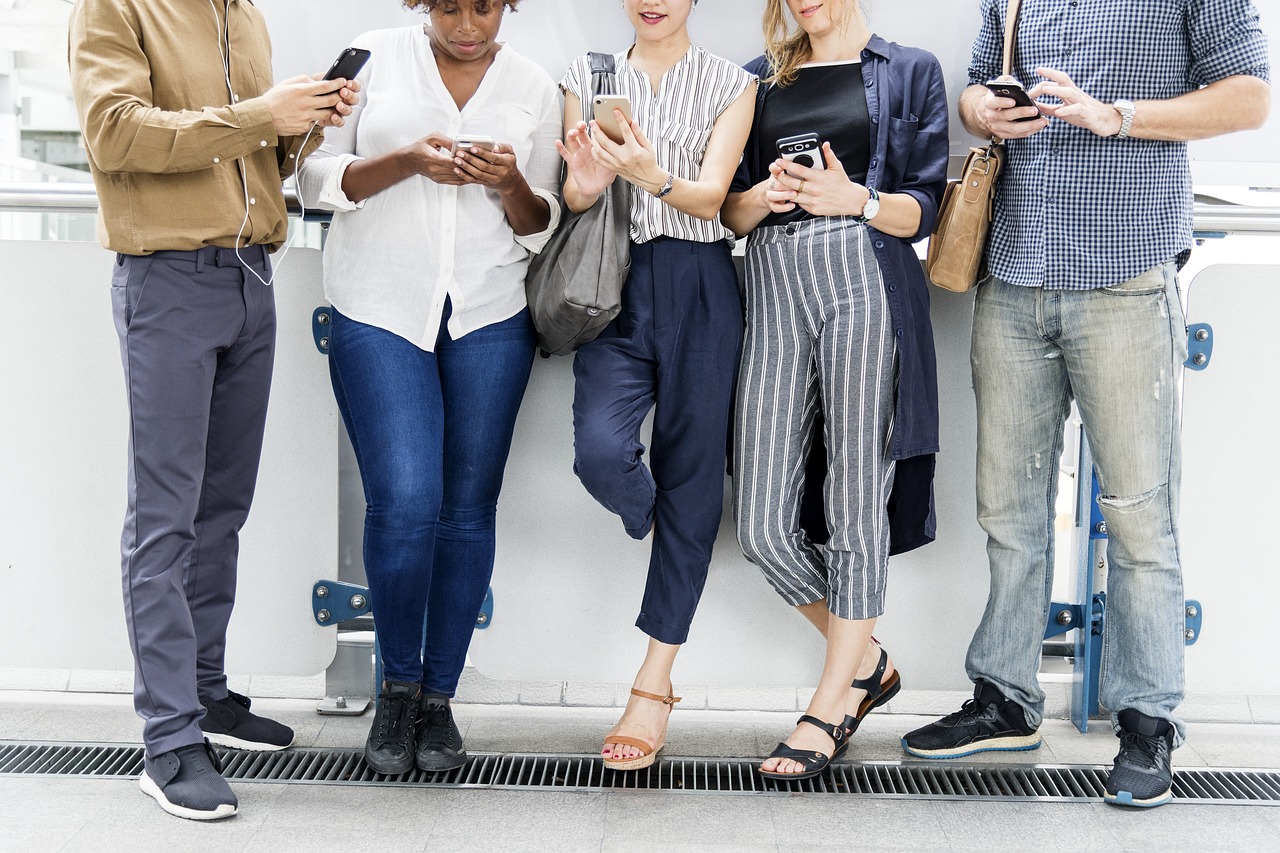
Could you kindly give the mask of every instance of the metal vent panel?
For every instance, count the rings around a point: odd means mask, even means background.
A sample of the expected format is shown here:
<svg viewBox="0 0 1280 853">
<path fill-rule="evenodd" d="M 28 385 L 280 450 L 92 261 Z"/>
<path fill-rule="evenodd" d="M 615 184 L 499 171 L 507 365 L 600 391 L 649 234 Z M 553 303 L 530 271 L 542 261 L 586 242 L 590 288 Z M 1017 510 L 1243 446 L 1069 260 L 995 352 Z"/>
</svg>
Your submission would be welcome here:
<svg viewBox="0 0 1280 853">
<path fill-rule="evenodd" d="M 217 749 L 227 779 L 240 782 L 540 790 L 595 792 L 623 790 L 779 795 L 809 794 L 883 798 L 1074 802 L 1102 800 L 1107 770 L 1103 766 L 930 764 L 894 762 L 839 762 L 814 779 L 784 782 L 763 779 L 754 771 L 759 759 L 669 758 L 641 771 L 620 772 L 607 769 L 596 755 L 473 754 L 462 768 L 443 773 L 425 773 L 416 769 L 400 776 L 384 776 L 369 769 L 359 750 L 299 748 L 276 753 Z M 137 777 L 143 770 L 143 749 L 137 745 L 0 742 L 0 776 L 71 776 L 116 779 Z M 1186 768 L 1175 771 L 1173 790 L 1175 800 L 1211 804 L 1280 805 L 1280 770 Z"/>
</svg>

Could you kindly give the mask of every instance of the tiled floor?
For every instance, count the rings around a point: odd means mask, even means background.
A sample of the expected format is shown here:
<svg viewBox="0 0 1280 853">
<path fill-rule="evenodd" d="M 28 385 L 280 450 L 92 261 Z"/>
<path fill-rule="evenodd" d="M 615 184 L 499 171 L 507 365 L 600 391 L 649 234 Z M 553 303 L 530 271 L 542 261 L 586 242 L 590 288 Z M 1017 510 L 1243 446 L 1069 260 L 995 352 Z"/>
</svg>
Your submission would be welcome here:
<svg viewBox="0 0 1280 853">
<path fill-rule="evenodd" d="M 896 850 L 1280 851 L 1280 807 L 1175 804 L 1151 811 L 1128 811 L 1097 804 L 1057 804 L 873 800 L 816 795 L 778 796 L 632 792 L 594 793 L 452 790 L 239 783 L 240 815 L 215 824 L 192 823 L 166 816 L 132 782 L 66 778 L 0 778 L 0 851 L 22 851 L 312 851 L 331 853 L 439 850 L 683 851 Z M 459 705 L 456 712 L 471 750 L 487 752 L 592 753 L 617 711 L 602 709 Z M 0 692 L 0 740 L 137 743 L 141 728 L 126 696 Z M 670 755 L 734 757 L 765 754 L 793 725 L 794 713 L 681 711 L 674 716 L 667 749 Z M 1188 744 L 1175 754 L 1175 766 L 1280 767 L 1280 725 L 1194 724 Z M 983 755 L 983 763 L 1108 764 L 1116 743 L 1104 723 L 1084 737 L 1065 721 L 1047 721 L 1042 729 L 1046 744 L 1036 753 Z M 310 701 L 261 699 L 255 707 L 294 726 L 301 746 L 355 747 L 363 741 L 369 718 L 319 717 Z M 862 725 L 850 757 L 856 761 L 907 760 L 897 744 L 899 735 L 929 718 L 876 713 Z"/>
</svg>

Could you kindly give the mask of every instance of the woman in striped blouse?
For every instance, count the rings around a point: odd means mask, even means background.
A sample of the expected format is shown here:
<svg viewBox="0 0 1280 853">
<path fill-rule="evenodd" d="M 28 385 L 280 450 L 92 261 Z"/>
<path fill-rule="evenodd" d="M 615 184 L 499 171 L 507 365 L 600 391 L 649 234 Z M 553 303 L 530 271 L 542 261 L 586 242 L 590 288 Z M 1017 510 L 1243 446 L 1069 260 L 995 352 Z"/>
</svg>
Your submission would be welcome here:
<svg viewBox="0 0 1280 853">
<path fill-rule="evenodd" d="M 606 737 L 602 752 L 607 767 L 634 770 L 651 765 L 663 743 L 673 697 L 670 672 L 680 645 L 684 643 L 704 584 L 721 514 L 727 429 L 742 332 L 741 300 L 730 252 L 733 235 L 717 218 L 749 132 L 755 79 L 742 69 L 691 44 L 686 24 L 696 0 L 624 0 L 624 9 L 636 31 L 636 44 L 615 56 L 617 92 L 630 98 L 634 122 L 623 121 L 621 145 L 582 122 L 583 103 L 592 97 L 589 59 L 583 56 L 571 66 L 561 85 L 565 93 L 565 142 L 558 147 L 568 166 L 563 195 L 571 211 L 588 210 L 616 178 L 630 183 L 632 253 L 621 313 L 597 339 L 583 346 L 575 357 L 575 471 L 594 498 L 621 518 L 627 532 L 636 539 L 651 538 L 651 564 L 637 625 L 650 639 L 623 718 Z M 650 468 L 642 463 L 641 423 L 654 408 Z"/>
<path fill-rule="evenodd" d="M 932 539 L 931 484 L 938 432 L 936 382 L 926 283 L 911 243 L 929 234 L 945 182 L 947 155 L 947 102 L 938 61 L 927 52 L 886 42 L 871 33 L 855 0 L 768 0 L 765 13 L 766 55 L 748 66 L 762 81 L 746 157 L 722 215 L 737 234 L 751 234 L 746 263 L 746 331 L 735 426 L 735 511 L 740 544 L 780 594 L 827 636 L 827 654 L 820 684 L 797 728 L 759 768 L 768 777 L 791 779 L 813 777 L 845 750 L 848 738 L 868 712 L 897 693 L 901 679 L 870 635 L 884 608 L 888 556 Z M 819 548 L 800 527 L 800 505 L 814 423 L 822 417 L 828 468 L 823 492 L 829 540 Z"/>
</svg>

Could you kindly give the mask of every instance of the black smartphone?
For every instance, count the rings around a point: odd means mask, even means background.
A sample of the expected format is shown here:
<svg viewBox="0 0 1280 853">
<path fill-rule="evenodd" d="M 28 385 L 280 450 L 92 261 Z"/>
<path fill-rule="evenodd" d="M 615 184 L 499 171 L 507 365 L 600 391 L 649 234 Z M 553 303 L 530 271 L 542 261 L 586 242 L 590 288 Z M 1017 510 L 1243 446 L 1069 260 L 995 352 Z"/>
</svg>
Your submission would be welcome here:
<svg viewBox="0 0 1280 853">
<path fill-rule="evenodd" d="M 370 57 L 370 50 L 349 47 L 340 53 L 323 79 L 328 80 L 342 79 L 354 80 Z"/>
<path fill-rule="evenodd" d="M 1014 101 L 1017 107 L 1037 107 L 1037 115 L 1024 117 L 1014 120 L 1018 122 L 1033 121 L 1043 116 L 1039 113 L 1038 106 L 1020 82 L 1009 80 L 992 80 L 985 84 L 987 88 L 999 97 L 1008 98 Z"/>
<path fill-rule="evenodd" d="M 809 168 L 825 169 L 825 160 L 822 150 L 822 143 L 817 133 L 805 133 L 778 139 L 776 143 L 778 152 L 781 158 Z"/>
</svg>

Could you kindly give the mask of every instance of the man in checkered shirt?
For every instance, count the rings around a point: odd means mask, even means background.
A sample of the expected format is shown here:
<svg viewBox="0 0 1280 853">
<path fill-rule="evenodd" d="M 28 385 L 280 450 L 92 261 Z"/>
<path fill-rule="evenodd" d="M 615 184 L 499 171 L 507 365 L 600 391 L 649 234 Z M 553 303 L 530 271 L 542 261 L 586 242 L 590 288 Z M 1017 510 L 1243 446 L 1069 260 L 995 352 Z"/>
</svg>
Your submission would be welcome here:
<svg viewBox="0 0 1280 853">
<path fill-rule="evenodd" d="M 977 518 L 987 534 L 992 585 L 986 611 L 968 651 L 966 667 L 976 692 L 961 710 L 903 737 L 904 750 L 923 757 L 952 758 L 988 750 L 1027 750 L 1039 747 L 1044 695 L 1037 682 L 1040 644 L 1049 611 L 1058 462 L 1070 403 L 1076 401 L 1095 457 L 1108 533 L 1109 577 L 1100 698 L 1122 743 L 1105 791 L 1108 803 L 1157 807 L 1171 798 L 1170 752 L 1185 738 L 1185 725 L 1173 714 L 1183 695 L 1184 606 L 1177 529 L 1181 461 L 1177 383 L 1187 352 L 1185 321 L 1176 276 L 1192 245 L 1193 198 L 1186 142 L 1262 126 L 1270 103 L 1268 54 L 1257 11 L 1249 0 L 1023 0 L 1012 73 L 1039 105 L 1019 107 L 981 85 L 1001 74 L 1006 0 L 981 0 L 982 23 L 959 107 L 964 125 L 977 136 L 1008 139 L 1008 162 L 1000 185 L 988 254 L 991 275 L 976 292 L 971 361 L 978 413 Z"/>
</svg>

